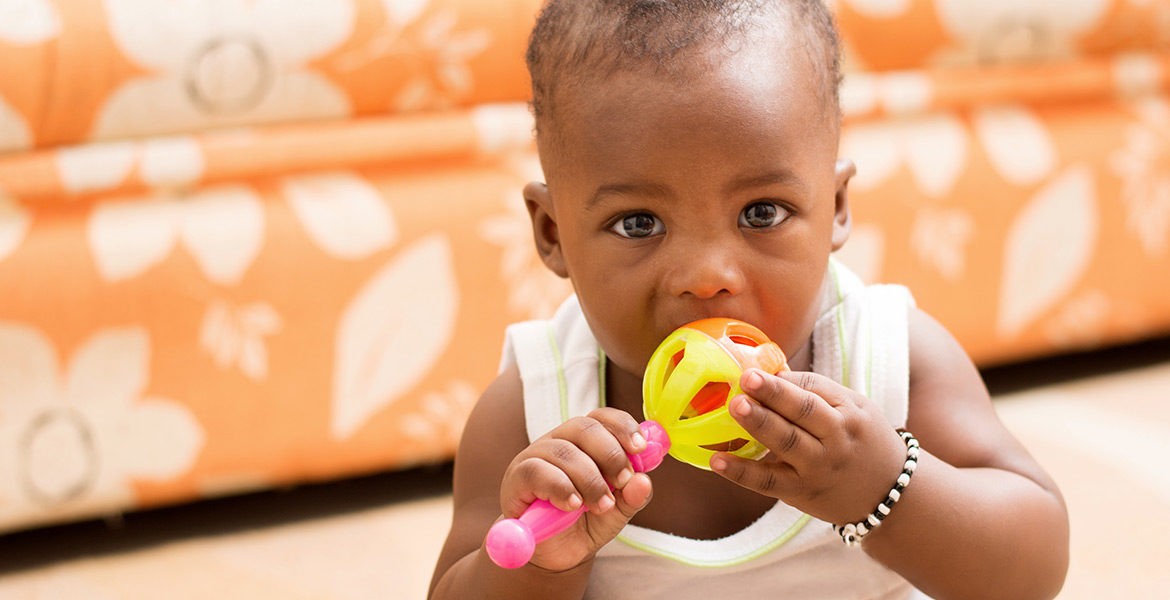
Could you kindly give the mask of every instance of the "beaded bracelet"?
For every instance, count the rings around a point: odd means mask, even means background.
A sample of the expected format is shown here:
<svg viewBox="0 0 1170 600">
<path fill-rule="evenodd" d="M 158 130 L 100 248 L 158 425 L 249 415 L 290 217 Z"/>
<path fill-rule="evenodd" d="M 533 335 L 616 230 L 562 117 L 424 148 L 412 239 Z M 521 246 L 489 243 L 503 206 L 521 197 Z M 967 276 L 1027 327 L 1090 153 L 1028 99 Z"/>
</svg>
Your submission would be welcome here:
<svg viewBox="0 0 1170 600">
<path fill-rule="evenodd" d="M 903 429 L 897 430 L 907 447 L 906 459 L 903 470 L 888 495 L 865 520 L 840 526 L 832 526 L 847 546 L 854 547 L 860 544 L 865 535 L 877 527 L 890 512 L 892 507 L 900 498 L 902 492 L 908 484 L 916 468 L 919 451 L 919 444 L 915 437 L 909 432 Z"/>
</svg>

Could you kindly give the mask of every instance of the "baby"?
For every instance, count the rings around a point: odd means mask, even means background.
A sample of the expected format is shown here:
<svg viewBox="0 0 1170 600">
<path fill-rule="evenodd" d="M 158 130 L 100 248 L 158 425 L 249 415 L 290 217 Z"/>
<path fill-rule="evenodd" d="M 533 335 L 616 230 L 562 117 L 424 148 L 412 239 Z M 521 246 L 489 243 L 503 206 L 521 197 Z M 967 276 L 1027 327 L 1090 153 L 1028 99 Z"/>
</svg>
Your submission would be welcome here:
<svg viewBox="0 0 1170 600">
<path fill-rule="evenodd" d="M 549 269 L 572 282 L 575 292 L 552 319 L 509 327 L 502 370 L 471 414 L 455 461 L 453 522 L 430 587 L 433 598 L 747 598 L 766 593 L 777 598 L 1053 598 L 1063 583 L 1068 561 L 1068 514 L 1056 485 L 999 422 L 977 370 L 947 330 L 915 307 L 904 287 L 866 286 L 829 256 L 847 241 L 851 225 L 847 189 L 855 165 L 839 157 L 838 44 L 832 18 L 818 0 L 551 0 L 536 23 L 528 51 L 539 152 L 546 180 L 524 189 L 538 253 Z M 651 476 L 633 472 L 627 457 L 646 448 L 639 431 L 642 373 L 655 347 L 677 326 L 715 315 L 739 319 L 761 328 L 787 355 L 792 371 L 774 375 L 748 369 L 730 406 L 734 418 L 770 452 L 758 462 L 717 451 L 705 471 L 669 459 Z M 518 516 L 537 498 L 563 509 L 588 508 L 572 527 L 540 544 L 529 564 L 511 571 L 495 566 L 482 548 L 485 535 L 495 520 Z"/>
</svg>

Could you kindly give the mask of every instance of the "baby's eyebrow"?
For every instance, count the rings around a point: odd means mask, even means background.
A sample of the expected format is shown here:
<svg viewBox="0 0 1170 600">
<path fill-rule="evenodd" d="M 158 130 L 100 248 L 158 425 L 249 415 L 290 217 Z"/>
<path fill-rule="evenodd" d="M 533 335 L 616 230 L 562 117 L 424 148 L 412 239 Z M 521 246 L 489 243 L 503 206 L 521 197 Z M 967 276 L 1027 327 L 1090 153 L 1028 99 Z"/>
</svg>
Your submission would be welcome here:
<svg viewBox="0 0 1170 600">
<path fill-rule="evenodd" d="M 730 194 L 770 185 L 784 185 L 794 187 L 800 192 L 804 192 L 807 187 L 798 175 L 789 169 L 782 167 L 763 173 L 742 177 L 731 182 L 726 188 L 726 192 Z"/>
<path fill-rule="evenodd" d="M 592 210 L 609 195 L 664 198 L 672 194 L 669 186 L 649 181 L 632 181 L 603 184 L 586 200 L 585 210 Z M 798 195 L 807 192 L 807 186 L 796 173 L 782 166 L 771 171 L 744 176 L 734 180 L 725 187 L 725 193 L 730 194 L 739 193 L 756 188 L 772 185 L 783 185 L 795 188 Z"/>
<path fill-rule="evenodd" d="M 586 202 L 586 209 L 592 209 L 607 196 L 614 195 L 622 195 L 646 197 L 664 197 L 670 194 L 669 188 L 664 185 L 647 181 L 633 181 L 607 184 L 601 185 Z"/>
</svg>

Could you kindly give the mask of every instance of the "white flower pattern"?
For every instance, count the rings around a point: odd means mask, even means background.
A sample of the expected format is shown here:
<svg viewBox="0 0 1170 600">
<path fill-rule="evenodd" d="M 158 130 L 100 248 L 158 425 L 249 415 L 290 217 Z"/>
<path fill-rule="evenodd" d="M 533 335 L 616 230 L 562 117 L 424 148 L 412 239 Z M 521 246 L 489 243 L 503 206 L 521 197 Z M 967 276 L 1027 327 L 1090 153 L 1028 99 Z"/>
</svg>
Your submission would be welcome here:
<svg viewBox="0 0 1170 600">
<path fill-rule="evenodd" d="M 458 443 L 465 423 L 479 396 L 476 387 L 465 381 L 457 380 L 449 382 L 443 392 L 431 392 L 421 398 L 419 411 L 403 415 L 399 422 L 399 429 L 407 440 L 427 445 L 452 446 Z"/>
<path fill-rule="evenodd" d="M 479 234 L 485 240 L 503 248 L 500 272 L 508 291 L 508 308 L 522 318 L 548 318 L 572 291 L 567 281 L 558 278 L 548 270 L 533 250 L 531 222 L 522 201 L 522 193 L 518 190 L 513 194 L 509 194 L 502 200 L 506 207 L 506 212 L 484 219 L 479 228 Z"/>
<path fill-rule="evenodd" d="M 112 93 L 96 120 L 92 135 L 96 139 L 133 137 L 163 132 L 196 131 L 208 128 L 349 115 L 351 109 L 348 98 L 340 88 L 305 65 L 340 46 L 352 33 L 355 11 L 352 0 L 303 0 L 292 4 L 243 0 L 217 0 L 212 11 L 203 0 L 177 0 L 162 6 L 154 0 L 104 0 L 111 33 L 124 54 L 149 74 L 133 79 Z M 143 106 L 151 107 L 144 119 Z M 289 11 L 299 13 L 290 19 Z"/>
<path fill-rule="evenodd" d="M 978 3 L 967 0 L 935 0 L 937 13 L 944 28 L 955 41 L 954 47 L 941 52 L 937 60 L 945 63 L 984 64 L 992 62 L 1028 59 L 1065 57 L 1073 54 L 1078 37 L 1096 25 L 1113 4 L 1112 0 L 1081 0 L 1074 2 L 1055 0 L 1037 0 L 1022 2 L 1015 0 L 984 0 Z"/>
<path fill-rule="evenodd" d="M 0 3 L 0 42 L 16 45 L 36 45 L 55 38 L 61 33 L 61 18 L 54 3 L 47 0 L 6 0 Z"/>
<path fill-rule="evenodd" d="M 491 43 L 491 35 L 483 29 L 456 32 L 457 13 L 448 10 L 435 13 L 423 25 L 417 41 L 411 44 L 409 56 L 423 57 L 422 76 L 417 77 L 400 92 L 392 108 L 403 111 L 449 107 L 472 91 L 474 81 L 467 61 L 483 52 Z"/>
<path fill-rule="evenodd" d="M 1126 145 L 1112 154 L 1110 162 L 1113 171 L 1121 180 L 1121 197 L 1126 209 L 1126 225 L 1134 233 L 1146 252 L 1152 256 L 1163 255 L 1170 247 L 1170 103 L 1163 98 L 1145 100 L 1135 106 L 1141 121 L 1130 126 L 1126 134 Z"/>
<path fill-rule="evenodd" d="M 132 505 L 131 480 L 167 480 L 190 469 L 204 443 L 203 430 L 188 408 L 176 401 L 148 395 L 151 353 L 149 336 L 143 328 L 103 329 L 85 341 L 75 352 L 61 373 L 53 344 L 42 332 L 24 325 L 0 321 L 0 486 L 0 529 L 45 520 L 95 515 Z"/>
<path fill-rule="evenodd" d="M 865 191 L 876 188 L 896 173 L 902 166 L 906 166 L 921 190 L 932 197 L 941 197 L 951 193 L 966 163 L 969 150 L 970 136 L 962 122 L 955 116 L 941 113 L 869 123 L 859 123 L 843 130 L 840 143 L 842 156 L 854 159 L 859 171 L 849 184 L 855 189 Z"/>
<path fill-rule="evenodd" d="M 946 279 L 953 282 L 960 280 L 966 271 L 966 248 L 975 232 L 974 220 L 967 211 L 956 208 L 948 209 L 925 207 L 918 211 L 912 226 L 910 242 L 920 262 L 932 267 Z"/>
<path fill-rule="evenodd" d="M 113 189 L 122 183 L 137 169 L 143 182 L 157 189 L 171 189 L 184 187 L 196 182 L 203 176 L 205 165 L 202 150 L 193 136 L 155 137 L 141 142 L 122 141 L 91 144 L 59 149 L 52 156 L 62 184 L 67 191 L 73 194 L 93 193 Z"/>
<path fill-rule="evenodd" d="M 89 242 L 98 270 L 106 281 L 115 282 L 135 277 L 164 261 L 176 245 L 180 243 L 189 250 L 209 280 L 226 286 L 239 282 L 260 252 L 264 237 L 265 220 L 261 198 L 252 188 L 237 183 L 206 188 L 186 195 L 161 193 L 149 198 L 104 201 L 96 206 L 87 224 Z"/>
</svg>

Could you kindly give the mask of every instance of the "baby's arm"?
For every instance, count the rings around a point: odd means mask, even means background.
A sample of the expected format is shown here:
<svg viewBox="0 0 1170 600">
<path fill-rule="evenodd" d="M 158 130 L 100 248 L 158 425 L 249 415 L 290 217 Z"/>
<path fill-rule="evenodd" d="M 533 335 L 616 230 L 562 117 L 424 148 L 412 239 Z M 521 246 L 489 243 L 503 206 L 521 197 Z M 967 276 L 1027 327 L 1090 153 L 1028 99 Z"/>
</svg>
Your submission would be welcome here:
<svg viewBox="0 0 1170 600">
<path fill-rule="evenodd" d="M 998 419 L 977 370 L 952 336 L 926 314 L 913 308 L 910 315 L 910 406 L 907 427 L 922 444 L 916 471 L 888 518 L 865 537 L 862 549 L 936 599 L 1038 599 L 1055 597 L 1063 582 L 1068 564 L 1068 513 L 1056 485 Z M 748 488 L 779 498 L 819 518 L 840 524 L 862 521 L 886 496 L 906 457 L 906 448 L 873 402 L 822 376 L 805 373 L 787 373 L 765 378 L 762 387 L 749 392 L 760 404 L 733 399 L 732 412 L 744 427 L 772 450 L 774 459 L 754 463 L 721 453 L 712 461 L 718 472 Z M 747 391 L 750 371 L 742 381 Z"/>
<path fill-rule="evenodd" d="M 898 571 L 937 600 L 952 598 L 1053 598 L 1062 586 L 1068 566 L 1069 532 L 1067 508 L 1056 484 L 998 419 L 981 377 L 959 344 L 939 323 L 921 311 L 913 310 L 910 316 L 910 410 L 907 428 L 917 436 L 924 448 L 911 486 L 886 523 L 863 546 L 870 555 Z"/>
<path fill-rule="evenodd" d="M 637 424 L 626 412 L 602 408 L 588 416 L 570 420 L 531 444 L 527 443 L 520 376 L 514 367 L 502 373 L 484 393 L 467 423 L 455 461 L 453 522 L 431 581 L 431 598 L 581 598 L 587 584 L 595 551 L 615 536 L 630 518 L 649 501 L 650 479 L 631 470 L 625 452 L 638 453 L 646 447 L 633 434 L 639 432 Z M 504 569 L 492 563 L 482 545 L 490 526 L 502 516 L 516 518 L 536 498 L 546 499 L 562 510 L 573 510 L 583 502 L 590 510 L 567 530 L 538 545 L 532 562 L 518 569 Z M 611 492 L 605 481 L 619 488 Z"/>
</svg>

